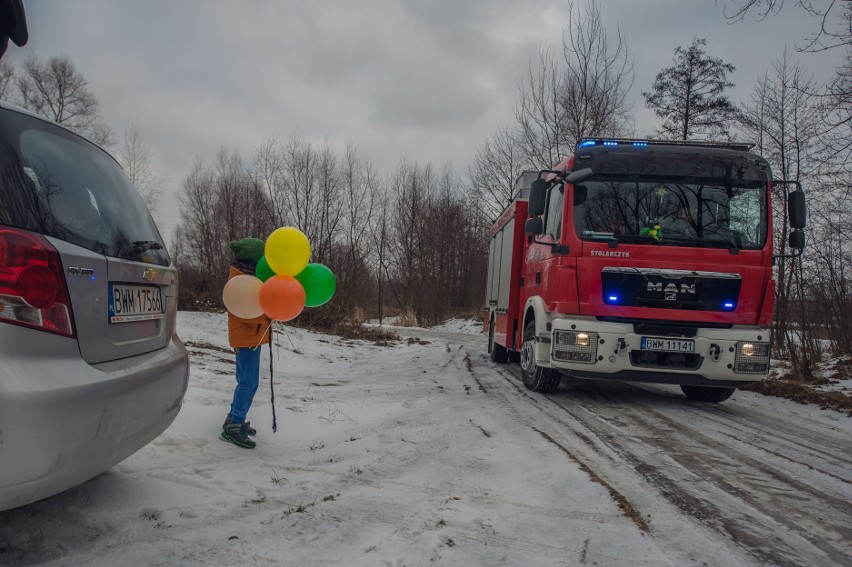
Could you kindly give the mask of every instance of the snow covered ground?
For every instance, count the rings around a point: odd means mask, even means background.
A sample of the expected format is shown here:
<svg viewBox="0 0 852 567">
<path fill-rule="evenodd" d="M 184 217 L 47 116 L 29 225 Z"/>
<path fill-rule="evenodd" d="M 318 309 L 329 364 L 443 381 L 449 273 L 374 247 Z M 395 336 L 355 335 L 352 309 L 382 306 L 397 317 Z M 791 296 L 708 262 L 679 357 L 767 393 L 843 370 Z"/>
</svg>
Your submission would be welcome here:
<svg viewBox="0 0 852 567">
<path fill-rule="evenodd" d="M 181 312 L 177 328 L 193 358 L 189 389 L 178 419 L 160 438 L 111 470 L 72 490 L 26 507 L 0 513 L 0 564 L 93 565 L 391 565 L 852 565 L 852 419 L 840 413 L 741 391 L 722 405 L 688 403 L 674 387 L 568 382 L 550 397 L 526 392 L 518 379 L 516 365 L 497 366 L 487 358 L 479 323 L 455 320 L 433 329 L 394 328 L 404 339 L 385 347 L 286 327 L 272 352 L 277 433 L 273 433 L 268 350 L 263 354 L 261 386 L 249 417 L 258 430 L 256 450 L 244 450 L 218 439 L 233 388 L 233 356 L 227 345 L 224 314 Z"/>
</svg>

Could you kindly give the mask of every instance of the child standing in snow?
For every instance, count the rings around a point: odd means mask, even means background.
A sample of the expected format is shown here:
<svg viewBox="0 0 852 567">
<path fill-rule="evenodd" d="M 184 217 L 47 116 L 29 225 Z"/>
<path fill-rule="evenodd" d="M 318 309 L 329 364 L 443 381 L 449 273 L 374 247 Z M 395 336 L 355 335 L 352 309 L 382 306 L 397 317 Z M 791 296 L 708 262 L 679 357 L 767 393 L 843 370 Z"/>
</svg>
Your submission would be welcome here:
<svg viewBox="0 0 852 567">
<path fill-rule="evenodd" d="M 236 385 L 230 411 L 223 425 L 222 438 L 244 448 L 254 448 L 257 444 L 248 436 L 256 434 L 256 430 L 252 428 L 246 418 L 259 384 L 259 374 L 261 346 L 267 341 L 270 330 L 271 320 L 264 315 L 253 319 L 242 319 L 228 312 L 228 325 L 229 343 L 236 351 Z M 257 264 L 264 253 L 264 241 L 256 238 L 247 238 L 230 242 L 229 247 L 233 254 L 233 260 L 230 268 L 229 279 L 242 274 L 254 275 Z"/>
</svg>

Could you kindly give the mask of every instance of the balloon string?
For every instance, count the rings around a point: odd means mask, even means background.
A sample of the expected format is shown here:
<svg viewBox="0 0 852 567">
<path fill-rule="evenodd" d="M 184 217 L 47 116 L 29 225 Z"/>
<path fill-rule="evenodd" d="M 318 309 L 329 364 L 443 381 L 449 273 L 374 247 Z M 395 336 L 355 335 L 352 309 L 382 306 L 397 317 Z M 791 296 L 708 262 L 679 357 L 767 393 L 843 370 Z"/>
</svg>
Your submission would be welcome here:
<svg viewBox="0 0 852 567">
<path fill-rule="evenodd" d="M 275 410 L 274 395 L 274 385 L 273 362 L 272 350 L 273 338 L 273 331 L 271 328 L 271 321 L 270 323 L 270 329 L 268 342 L 269 346 L 270 372 L 270 382 L 271 398 L 272 414 L 273 418 L 272 427 L 274 433 L 277 432 L 277 419 Z"/>
<path fill-rule="evenodd" d="M 268 331 L 271 335 L 272 330 L 271 329 L 273 322 L 271 319 L 270 321 L 263 333 L 262 333 L 260 338 L 258 342 L 253 348 L 252 346 L 252 350 L 254 350 L 260 347 L 265 341 L 266 334 Z"/>
<path fill-rule="evenodd" d="M 296 349 L 295 345 L 292 340 L 292 339 L 287 332 L 285 327 L 282 326 L 281 328 L 287 337 L 291 344 L 293 351 L 297 350 Z"/>
</svg>

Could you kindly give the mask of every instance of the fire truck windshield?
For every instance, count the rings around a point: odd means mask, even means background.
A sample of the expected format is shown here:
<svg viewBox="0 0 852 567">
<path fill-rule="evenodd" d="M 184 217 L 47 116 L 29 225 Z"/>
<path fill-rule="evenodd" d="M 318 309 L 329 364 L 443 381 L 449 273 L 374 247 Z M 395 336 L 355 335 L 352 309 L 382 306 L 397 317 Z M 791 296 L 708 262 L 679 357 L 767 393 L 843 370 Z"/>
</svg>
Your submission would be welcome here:
<svg viewBox="0 0 852 567">
<path fill-rule="evenodd" d="M 635 178 L 595 177 L 575 186 L 573 206 L 576 234 L 585 240 L 613 240 L 648 245 L 733 247 L 747 249 L 761 249 L 765 243 L 767 232 L 766 184 L 757 180 L 711 180 L 705 179 L 683 180 Z"/>
</svg>

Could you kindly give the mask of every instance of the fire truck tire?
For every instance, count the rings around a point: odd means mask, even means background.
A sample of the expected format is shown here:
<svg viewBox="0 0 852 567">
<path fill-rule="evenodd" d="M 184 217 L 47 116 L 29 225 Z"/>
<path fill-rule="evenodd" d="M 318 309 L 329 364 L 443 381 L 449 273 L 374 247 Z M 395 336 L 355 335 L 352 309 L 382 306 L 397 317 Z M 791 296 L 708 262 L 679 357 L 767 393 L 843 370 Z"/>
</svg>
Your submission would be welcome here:
<svg viewBox="0 0 852 567">
<path fill-rule="evenodd" d="M 529 390 L 545 394 L 553 393 L 559 387 L 561 380 L 561 374 L 555 369 L 538 366 L 535 361 L 535 321 L 530 321 L 524 329 L 523 344 L 520 356 L 521 373 L 524 385 Z"/>
<path fill-rule="evenodd" d="M 715 387 L 694 386 L 686 385 L 681 385 L 681 388 L 687 399 L 695 401 L 717 403 L 722 402 L 730 398 L 737 388 Z"/>
</svg>

